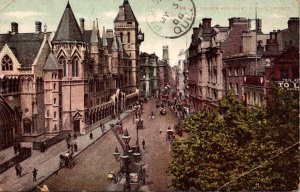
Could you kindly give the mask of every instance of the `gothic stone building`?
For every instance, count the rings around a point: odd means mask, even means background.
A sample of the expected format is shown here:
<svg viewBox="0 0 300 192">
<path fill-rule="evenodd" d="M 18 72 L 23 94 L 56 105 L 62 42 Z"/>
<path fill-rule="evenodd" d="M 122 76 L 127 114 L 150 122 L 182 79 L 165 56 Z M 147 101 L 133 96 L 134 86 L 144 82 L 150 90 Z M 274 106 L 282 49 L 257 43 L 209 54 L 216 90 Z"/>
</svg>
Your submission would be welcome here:
<svg viewBox="0 0 300 192">
<path fill-rule="evenodd" d="M 11 23 L 11 31 L 7 34 L 0 34 L 0 59 L 1 63 L 0 72 L 0 150 L 11 145 L 17 139 L 34 138 L 44 134 L 51 135 L 56 135 L 62 132 L 77 132 L 84 135 L 92 124 L 116 114 L 137 100 L 138 94 L 136 87 L 136 79 L 137 54 L 141 40 L 137 40 L 138 32 L 138 25 L 128 1 L 125 0 L 115 21 L 115 33 L 111 29 L 106 30 L 103 28 L 102 37 L 100 37 L 98 22 L 94 22 L 93 29 L 89 30 L 84 28 L 84 19 L 80 18 L 80 27 L 68 2 L 56 31 L 52 33 L 41 30 L 42 22 L 36 22 L 36 29 L 34 33 L 18 33 L 18 23 Z M 120 31 L 126 30 L 126 40 Z"/>
</svg>

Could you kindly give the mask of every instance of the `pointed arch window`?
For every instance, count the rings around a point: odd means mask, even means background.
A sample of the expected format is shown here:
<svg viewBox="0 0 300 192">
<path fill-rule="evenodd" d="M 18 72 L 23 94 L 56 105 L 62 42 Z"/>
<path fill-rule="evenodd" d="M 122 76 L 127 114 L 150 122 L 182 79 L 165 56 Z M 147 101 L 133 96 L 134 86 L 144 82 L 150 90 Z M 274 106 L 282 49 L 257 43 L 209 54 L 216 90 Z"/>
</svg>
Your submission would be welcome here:
<svg viewBox="0 0 300 192">
<path fill-rule="evenodd" d="M 120 36 L 121 41 L 123 44 L 123 33 L 121 31 Z"/>
<path fill-rule="evenodd" d="M 11 59 L 8 55 L 5 55 L 2 59 L 1 63 L 2 69 L 2 71 L 9 71 L 13 70 L 13 63 Z"/>
<path fill-rule="evenodd" d="M 74 77 L 78 77 L 79 71 L 79 60 L 77 56 L 75 56 L 72 60 L 72 76 Z"/>
<path fill-rule="evenodd" d="M 128 32 L 127 35 L 127 43 L 130 43 L 130 32 Z"/>
<path fill-rule="evenodd" d="M 67 69 L 66 60 L 64 56 L 61 56 L 59 59 L 59 65 L 63 67 L 63 76 L 65 77 L 67 73 Z"/>
</svg>

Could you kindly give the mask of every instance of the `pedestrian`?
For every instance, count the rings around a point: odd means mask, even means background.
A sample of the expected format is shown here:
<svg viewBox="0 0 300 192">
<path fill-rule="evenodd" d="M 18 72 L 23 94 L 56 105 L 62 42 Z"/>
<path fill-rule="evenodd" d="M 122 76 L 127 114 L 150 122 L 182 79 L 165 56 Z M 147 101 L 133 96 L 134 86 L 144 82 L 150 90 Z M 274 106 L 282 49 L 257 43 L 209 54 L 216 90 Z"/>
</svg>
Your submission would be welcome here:
<svg viewBox="0 0 300 192">
<path fill-rule="evenodd" d="M 74 140 L 78 139 L 77 138 L 77 134 L 75 132 L 73 135 Z"/>
<path fill-rule="evenodd" d="M 76 142 L 74 144 L 74 151 L 77 152 L 78 148 L 78 146 Z"/>
<path fill-rule="evenodd" d="M 22 175 L 22 166 L 19 164 L 18 163 L 18 167 L 19 177 L 23 176 Z"/>
<path fill-rule="evenodd" d="M 15 165 L 16 176 L 19 176 L 19 173 L 18 164 Z"/>
<path fill-rule="evenodd" d="M 145 140 L 143 138 L 142 144 L 144 150 L 145 148 Z"/>
<path fill-rule="evenodd" d="M 160 127 L 159 129 L 159 133 L 161 134 L 162 133 L 162 129 Z"/>
<path fill-rule="evenodd" d="M 17 176 L 21 177 L 22 172 L 22 168 L 20 164 L 18 163 L 17 162 L 16 167 Z"/>
<path fill-rule="evenodd" d="M 93 133 L 91 131 L 89 135 L 90 139 L 93 139 Z"/>
<path fill-rule="evenodd" d="M 18 163 L 17 165 L 19 176 L 20 178 L 22 175 L 22 166 Z"/>
<path fill-rule="evenodd" d="M 21 143 L 18 143 L 17 146 L 17 150 L 20 154 L 21 148 Z"/>
<path fill-rule="evenodd" d="M 18 150 L 18 147 L 16 142 L 13 147 L 14 151 L 14 154 L 17 154 Z"/>
<path fill-rule="evenodd" d="M 38 170 L 34 168 L 33 172 L 32 170 L 33 178 L 33 182 L 37 181 L 36 176 L 37 178 L 37 172 Z"/>
</svg>

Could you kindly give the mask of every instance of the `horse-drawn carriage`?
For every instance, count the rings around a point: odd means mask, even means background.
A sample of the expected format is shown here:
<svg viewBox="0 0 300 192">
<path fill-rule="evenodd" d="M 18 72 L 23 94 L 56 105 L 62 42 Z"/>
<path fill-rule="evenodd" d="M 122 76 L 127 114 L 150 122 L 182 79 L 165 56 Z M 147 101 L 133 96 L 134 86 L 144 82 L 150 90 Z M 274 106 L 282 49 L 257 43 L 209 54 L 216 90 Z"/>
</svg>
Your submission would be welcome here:
<svg viewBox="0 0 300 192">
<path fill-rule="evenodd" d="M 65 167 L 69 168 L 73 167 L 74 163 L 74 161 L 73 152 L 68 151 L 65 153 L 60 155 L 60 168 Z"/>
<path fill-rule="evenodd" d="M 160 110 L 160 115 L 166 115 L 166 109 L 163 107 L 161 107 Z"/>
</svg>

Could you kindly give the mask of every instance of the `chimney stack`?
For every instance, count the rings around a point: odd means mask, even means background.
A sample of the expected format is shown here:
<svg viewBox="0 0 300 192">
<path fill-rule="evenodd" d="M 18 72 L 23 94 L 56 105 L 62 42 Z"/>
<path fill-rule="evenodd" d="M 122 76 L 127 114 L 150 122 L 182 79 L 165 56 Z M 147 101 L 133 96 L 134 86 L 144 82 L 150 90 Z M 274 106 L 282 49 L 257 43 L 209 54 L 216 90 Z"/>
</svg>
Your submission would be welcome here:
<svg viewBox="0 0 300 192">
<path fill-rule="evenodd" d="M 197 27 L 193 27 L 193 34 L 197 34 L 199 32 L 199 28 Z"/>
<path fill-rule="evenodd" d="M 213 19 L 209 18 L 203 18 L 202 20 L 204 29 L 208 29 L 211 28 L 211 20 Z"/>
<path fill-rule="evenodd" d="M 289 31 L 291 31 L 295 33 L 298 33 L 299 35 L 299 17 L 291 17 L 290 19 L 289 17 L 288 23 L 288 27 Z"/>
<path fill-rule="evenodd" d="M 11 28 L 12 34 L 18 34 L 18 23 L 14 22 L 11 23 Z"/>
<path fill-rule="evenodd" d="M 85 22 L 84 18 L 79 18 L 80 24 L 80 28 L 82 32 L 83 33 L 85 29 L 84 28 L 84 22 Z"/>
<path fill-rule="evenodd" d="M 41 32 L 41 28 L 42 24 L 40 21 L 36 21 L 35 24 L 35 31 L 36 33 L 40 33 Z"/>
<path fill-rule="evenodd" d="M 229 27 L 230 29 L 237 25 L 247 25 L 247 28 L 250 28 L 251 27 L 250 20 L 247 19 L 243 17 L 235 17 L 228 19 L 229 21 Z"/>
</svg>

